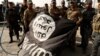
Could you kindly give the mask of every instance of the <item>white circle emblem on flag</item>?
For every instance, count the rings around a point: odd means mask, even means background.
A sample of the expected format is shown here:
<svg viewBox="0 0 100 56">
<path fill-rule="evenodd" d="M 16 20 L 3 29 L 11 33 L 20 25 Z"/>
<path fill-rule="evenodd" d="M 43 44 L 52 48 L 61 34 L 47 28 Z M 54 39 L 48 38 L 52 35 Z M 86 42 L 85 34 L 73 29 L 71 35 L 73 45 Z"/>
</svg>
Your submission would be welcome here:
<svg viewBox="0 0 100 56">
<path fill-rule="evenodd" d="M 46 41 L 51 35 L 54 31 L 55 29 L 55 23 L 52 17 L 49 16 L 45 14 L 40 14 L 42 15 L 37 16 L 33 22 L 32 27 L 33 27 L 34 37 L 35 38 L 40 41 Z"/>
</svg>

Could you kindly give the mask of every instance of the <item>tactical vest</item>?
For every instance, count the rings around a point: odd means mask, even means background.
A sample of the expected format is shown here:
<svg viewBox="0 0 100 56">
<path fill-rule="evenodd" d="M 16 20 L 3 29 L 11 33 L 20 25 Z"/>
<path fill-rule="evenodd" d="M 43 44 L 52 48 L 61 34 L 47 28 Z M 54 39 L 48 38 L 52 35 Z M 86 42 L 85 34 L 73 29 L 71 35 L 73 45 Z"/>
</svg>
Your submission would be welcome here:
<svg viewBox="0 0 100 56">
<path fill-rule="evenodd" d="M 96 13 L 98 14 L 94 16 L 93 23 L 93 32 L 100 32 L 100 13 Z"/>
</svg>

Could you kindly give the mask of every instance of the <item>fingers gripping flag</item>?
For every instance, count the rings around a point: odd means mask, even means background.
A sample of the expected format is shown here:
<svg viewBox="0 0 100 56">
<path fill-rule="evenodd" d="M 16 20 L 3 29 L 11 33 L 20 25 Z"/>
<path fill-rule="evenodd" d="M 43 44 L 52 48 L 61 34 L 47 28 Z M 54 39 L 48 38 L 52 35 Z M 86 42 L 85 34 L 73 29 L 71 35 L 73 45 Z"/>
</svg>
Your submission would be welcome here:
<svg viewBox="0 0 100 56">
<path fill-rule="evenodd" d="M 19 56 L 54 56 L 53 51 L 59 47 L 59 46 L 63 46 L 61 45 L 70 38 L 72 32 L 73 33 L 75 30 L 75 25 L 76 27 L 75 23 L 74 23 L 69 20 L 65 19 L 62 19 L 58 18 L 60 19 L 56 21 L 52 20 L 55 19 L 49 15 L 43 14 L 38 15 L 34 20 L 33 19 L 30 25 L 30 29 L 28 33 L 26 35 L 23 43 L 22 48 L 19 52 Z"/>
</svg>

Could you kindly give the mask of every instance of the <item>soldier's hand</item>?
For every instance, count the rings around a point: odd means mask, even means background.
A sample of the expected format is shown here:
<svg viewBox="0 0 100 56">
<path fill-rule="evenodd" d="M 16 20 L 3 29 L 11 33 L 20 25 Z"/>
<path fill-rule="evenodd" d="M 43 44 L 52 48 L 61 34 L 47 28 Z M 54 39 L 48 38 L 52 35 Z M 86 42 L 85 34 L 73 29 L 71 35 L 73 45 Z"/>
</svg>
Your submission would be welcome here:
<svg viewBox="0 0 100 56">
<path fill-rule="evenodd" d="M 77 24 L 75 25 L 80 26 L 80 23 L 78 22 L 75 23 Z"/>
</svg>

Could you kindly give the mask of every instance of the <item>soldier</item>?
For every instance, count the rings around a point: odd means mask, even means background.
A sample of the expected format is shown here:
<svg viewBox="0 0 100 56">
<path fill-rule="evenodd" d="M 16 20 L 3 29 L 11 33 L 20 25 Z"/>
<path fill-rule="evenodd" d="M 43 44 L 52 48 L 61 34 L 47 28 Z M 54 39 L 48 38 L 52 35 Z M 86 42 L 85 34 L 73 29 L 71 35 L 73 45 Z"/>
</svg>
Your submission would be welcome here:
<svg viewBox="0 0 100 56">
<path fill-rule="evenodd" d="M 21 22 L 23 26 L 24 29 L 25 29 L 24 24 L 23 15 L 24 17 L 24 12 L 27 8 L 27 0 L 23 0 L 23 3 L 21 7 L 20 8 L 19 12 L 21 20 Z M 25 30 L 24 30 L 24 31 L 25 31 Z"/>
<path fill-rule="evenodd" d="M 94 39 L 95 37 L 93 45 L 92 55 L 90 56 L 97 56 L 98 51 L 100 44 L 100 1 L 98 4 L 98 10 L 96 15 L 94 17 L 93 22 L 92 26 L 93 24 L 93 34 L 92 35 Z"/>
<path fill-rule="evenodd" d="M 76 30 L 73 34 L 72 32 L 73 36 L 72 34 L 70 41 L 69 39 L 69 47 L 70 45 L 72 49 L 75 49 L 75 38 L 78 27 L 79 26 L 81 21 L 82 21 L 82 16 L 78 8 L 77 9 L 77 5 L 76 2 L 72 2 L 74 1 L 70 2 L 70 5 L 69 3 L 70 8 L 68 9 L 66 13 L 67 17 L 67 19 L 71 21 L 75 24 L 76 24 Z"/>
<path fill-rule="evenodd" d="M 54 21 L 55 20 L 58 20 L 58 18 L 60 15 L 60 11 L 56 6 L 56 2 L 57 1 L 53 0 L 51 4 L 50 11 L 49 12 L 51 16 L 55 17 Z"/>
<path fill-rule="evenodd" d="M 15 7 L 16 14 L 16 18 L 19 20 L 18 23 L 21 23 L 21 19 L 20 12 L 20 4 L 17 4 Z M 22 32 L 22 28 L 19 24 L 19 31 Z"/>
<path fill-rule="evenodd" d="M 61 12 L 61 16 L 62 18 L 66 18 L 65 13 L 66 15 L 67 7 L 65 5 L 65 1 L 63 0 L 61 4 L 62 6 L 60 10 Z"/>
<path fill-rule="evenodd" d="M 20 10 L 20 16 L 23 18 L 24 11 L 27 9 L 27 0 L 24 0 L 22 6 Z"/>
<path fill-rule="evenodd" d="M 18 18 L 21 22 L 20 13 L 20 4 L 17 4 L 15 7 L 16 13 L 17 11 Z"/>
<path fill-rule="evenodd" d="M 32 19 L 35 18 L 36 14 L 35 10 L 33 8 L 33 3 L 32 2 L 28 2 L 27 6 L 28 4 L 28 8 L 25 10 L 23 18 L 24 22 L 24 28 L 25 26 L 24 31 L 24 36 L 29 30 L 29 25 Z M 19 46 L 23 43 L 24 37 L 23 35 L 23 37 L 19 43 L 18 46 Z"/>
<path fill-rule="evenodd" d="M 49 13 L 49 9 L 48 4 L 45 4 L 44 12 L 48 14 Z"/>
<path fill-rule="evenodd" d="M 31 21 L 36 15 L 36 13 L 34 9 L 33 8 L 33 3 L 32 2 L 28 2 L 28 8 L 25 10 L 23 20 L 24 20 L 25 30 L 25 34 L 28 30 L 29 32 L 29 25 Z"/>
<path fill-rule="evenodd" d="M 15 11 L 14 4 L 13 2 L 9 2 L 8 7 L 9 7 L 6 13 L 7 14 L 6 17 L 9 29 L 10 41 L 9 43 L 12 43 L 13 41 L 13 37 L 12 39 L 14 32 L 16 36 L 19 41 L 19 30 L 18 19 Z"/>
<path fill-rule="evenodd" d="M 92 8 L 92 2 L 86 2 L 85 9 L 82 11 L 83 19 L 81 23 L 80 29 L 81 37 L 82 35 L 81 45 L 78 46 L 81 47 L 82 47 L 83 51 L 86 51 L 88 44 L 89 38 L 91 38 L 92 32 L 92 24 L 91 23 L 93 19 L 93 17 L 95 14 L 95 10 L 96 9 Z"/>
</svg>

